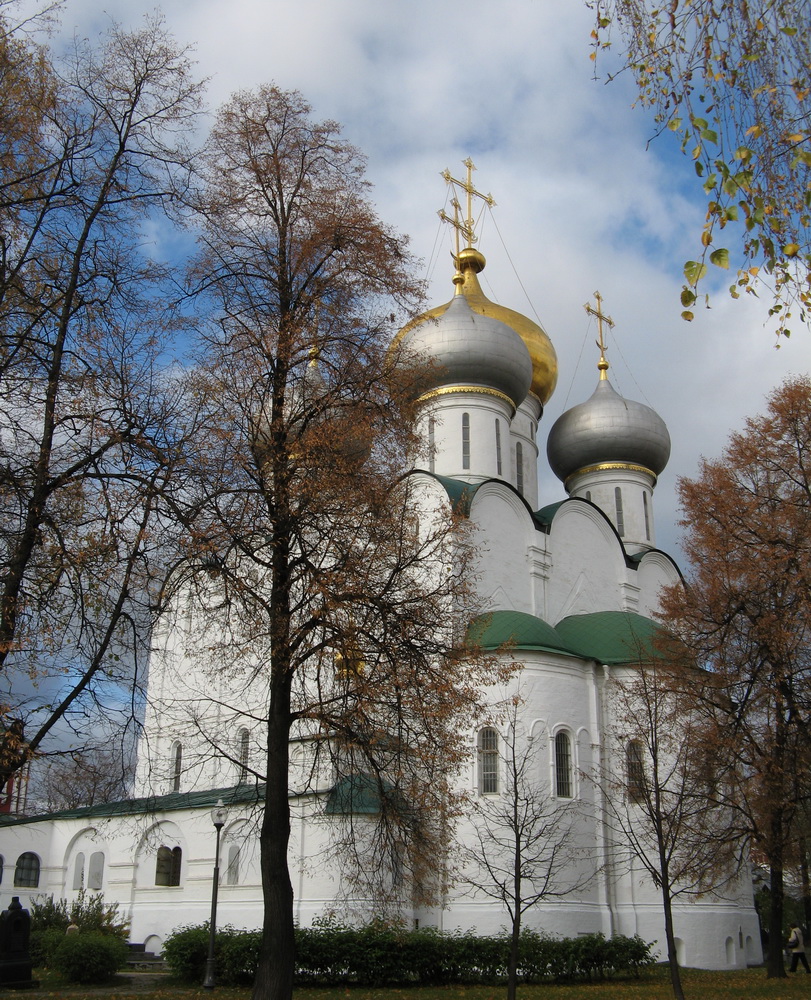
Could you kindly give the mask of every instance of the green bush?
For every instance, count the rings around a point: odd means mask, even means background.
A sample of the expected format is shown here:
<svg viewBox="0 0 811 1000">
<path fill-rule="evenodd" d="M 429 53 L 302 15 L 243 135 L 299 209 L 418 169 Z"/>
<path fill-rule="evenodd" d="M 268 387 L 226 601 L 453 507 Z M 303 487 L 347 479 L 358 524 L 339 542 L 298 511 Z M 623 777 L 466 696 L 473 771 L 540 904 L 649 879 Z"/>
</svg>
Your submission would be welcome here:
<svg viewBox="0 0 811 1000">
<path fill-rule="evenodd" d="M 95 931 L 66 934 L 52 955 L 52 967 L 70 981 L 82 984 L 103 983 L 110 980 L 125 963 L 127 958 L 127 946 L 120 937 Z"/>
<path fill-rule="evenodd" d="M 434 929 L 409 930 L 377 922 L 361 927 L 347 927 L 327 921 L 311 927 L 296 929 L 296 985 L 354 985 L 366 987 L 463 984 L 497 984 L 506 980 L 510 942 L 507 935 L 479 936 L 472 933 L 444 933 Z M 611 975 L 638 975 L 639 968 L 653 963 L 649 946 L 639 938 L 606 938 L 601 934 L 590 934 L 571 939 L 557 939 L 528 930 L 522 934 L 519 949 L 519 980 L 532 983 L 578 979 L 596 979 Z M 249 985 L 255 976 L 261 941 L 260 932 L 223 927 L 217 934 L 215 952 L 217 981 L 225 985 Z M 203 982 L 208 946 L 208 925 L 181 927 L 166 939 L 163 956 L 175 976 L 189 983 Z"/>
<path fill-rule="evenodd" d="M 261 931 L 239 931 L 227 926 L 223 931 L 217 933 L 215 951 L 217 980 L 229 985 L 252 985 L 257 971 L 261 938 Z"/>
<path fill-rule="evenodd" d="M 54 953 L 65 937 L 65 930 L 54 927 L 37 930 L 31 930 L 29 944 L 29 953 L 32 964 L 35 968 L 47 968 L 51 967 Z"/>
<path fill-rule="evenodd" d="M 178 928 L 167 937 L 164 943 L 162 956 L 174 976 L 184 982 L 201 983 L 205 975 L 205 967 L 209 943 L 209 924 L 189 925 Z M 222 934 L 217 934 L 218 945 Z"/>
</svg>

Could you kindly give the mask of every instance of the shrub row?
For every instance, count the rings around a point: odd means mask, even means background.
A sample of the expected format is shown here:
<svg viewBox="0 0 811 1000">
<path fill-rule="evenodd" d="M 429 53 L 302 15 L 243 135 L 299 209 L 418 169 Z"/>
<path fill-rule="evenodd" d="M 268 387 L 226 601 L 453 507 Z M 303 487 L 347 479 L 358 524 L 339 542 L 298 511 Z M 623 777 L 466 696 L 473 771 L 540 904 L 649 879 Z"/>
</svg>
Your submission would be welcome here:
<svg viewBox="0 0 811 1000">
<path fill-rule="evenodd" d="M 409 931 L 375 924 L 354 928 L 328 924 L 296 930 L 296 985 L 338 986 L 348 984 L 368 986 L 444 985 L 449 983 L 496 984 L 506 979 L 510 939 L 505 935 L 485 937 L 467 933 L 446 934 L 433 929 Z M 638 975 L 640 969 L 653 963 L 649 945 L 637 936 L 605 938 L 602 934 L 591 934 L 562 940 L 526 930 L 520 939 L 519 978 L 526 983 Z M 237 985 L 253 982 L 258 960 L 260 933 L 225 927 L 216 936 L 217 981 Z M 196 984 L 203 980 L 208 944 L 208 928 L 204 924 L 177 929 L 165 942 L 164 956 L 175 977 Z"/>
</svg>

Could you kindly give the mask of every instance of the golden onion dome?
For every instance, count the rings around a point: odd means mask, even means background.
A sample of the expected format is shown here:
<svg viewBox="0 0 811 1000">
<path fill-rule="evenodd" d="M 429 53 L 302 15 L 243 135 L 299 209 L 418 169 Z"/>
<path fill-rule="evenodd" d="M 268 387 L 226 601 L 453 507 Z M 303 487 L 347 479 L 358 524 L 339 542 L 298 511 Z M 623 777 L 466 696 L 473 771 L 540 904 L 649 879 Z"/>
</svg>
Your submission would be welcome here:
<svg viewBox="0 0 811 1000">
<path fill-rule="evenodd" d="M 529 352 L 532 363 L 532 380 L 530 390 L 544 406 L 551 397 L 557 383 L 558 373 L 557 356 L 550 339 L 541 326 L 515 310 L 492 302 L 483 293 L 477 275 L 484 269 L 486 261 L 484 255 L 474 248 L 468 247 L 460 250 L 457 259 L 458 270 L 453 279 L 459 293 L 464 296 L 472 312 L 502 322 L 519 334 Z M 431 309 L 412 320 L 402 329 L 396 338 L 397 342 L 413 327 L 443 315 L 451 303 L 449 302 Z"/>
</svg>

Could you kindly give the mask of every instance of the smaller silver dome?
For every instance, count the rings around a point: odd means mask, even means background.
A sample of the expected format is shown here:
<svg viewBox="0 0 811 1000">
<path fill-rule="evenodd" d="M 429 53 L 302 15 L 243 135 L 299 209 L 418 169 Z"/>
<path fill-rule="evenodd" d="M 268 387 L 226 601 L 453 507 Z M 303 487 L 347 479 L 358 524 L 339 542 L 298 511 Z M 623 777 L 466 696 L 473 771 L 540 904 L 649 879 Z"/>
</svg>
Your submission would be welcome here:
<svg viewBox="0 0 811 1000">
<path fill-rule="evenodd" d="M 494 318 L 473 313 L 464 295 L 456 295 L 443 314 L 436 318 L 428 317 L 406 331 L 401 342 L 406 352 L 412 352 L 422 359 L 433 362 L 434 366 L 420 386 L 422 395 L 442 387 L 479 387 L 498 391 L 508 397 L 517 408 L 526 397 L 532 384 L 533 368 L 529 351 L 518 333 L 505 323 Z"/>
<path fill-rule="evenodd" d="M 670 437 L 664 422 L 653 409 L 641 403 L 625 399 L 616 392 L 607 379 L 603 377 L 589 400 L 572 408 L 561 415 L 550 430 L 547 446 L 548 459 L 553 472 L 563 482 L 579 470 L 605 463 L 622 463 L 644 467 L 657 477 L 665 467 L 670 455 Z"/>
</svg>

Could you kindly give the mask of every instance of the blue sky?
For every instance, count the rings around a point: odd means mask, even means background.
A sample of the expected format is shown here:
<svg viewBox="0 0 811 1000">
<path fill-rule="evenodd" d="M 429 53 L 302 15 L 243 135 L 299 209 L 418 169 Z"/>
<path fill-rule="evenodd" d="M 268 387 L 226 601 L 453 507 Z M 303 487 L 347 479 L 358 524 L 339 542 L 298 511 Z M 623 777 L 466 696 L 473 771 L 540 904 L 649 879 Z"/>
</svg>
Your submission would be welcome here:
<svg viewBox="0 0 811 1000">
<path fill-rule="evenodd" d="M 411 236 L 412 249 L 425 260 L 433 302 L 451 297 L 450 232 L 443 232 L 437 253 L 438 210 L 445 202 L 444 167 L 461 177 L 461 161 L 471 155 L 477 167 L 476 184 L 495 197 L 494 222 L 486 221 L 479 246 L 489 261 L 483 281 L 489 297 L 540 319 L 558 351 L 561 378 L 543 419 L 547 430 L 563 410 L 589 397 L 597 381 L 596 329 L 582 307 L 598 288 L 616 325 L 609 343 L 610 376 L 619 393 L 651 404 L 668 424 L 673 442 L 672 459 L 657 488 L 655 504 L 659 546 L 678 555 L 674 487 L 676 475 L 694 475 L 700 455 L 717 456 L 730 431 L 764 408 L 764 396 L 788 374 L 809 371 L 809 331 L 800 329 L 777 351 L 767 320 L 768 299 L 731 302 L 724 290 L 732 280 L 728 271 L 711 275 L 712 309 L 698 309 L 692 325 L 679 319 L 682 262 L 696 255 L 704 208 L 690 161 L 680 155 L 670 134 L 645 147 L 655 128 L 649 115 L 633 107 L 632 80 L 623 77 L 608 86 L 594 79 L 589 46 L 592 14 L 582 0 L 470 0 L 465 4 L 442 0 L 169 0 L 160 6 L 179 43 L 194 45 L 200 75 L 210 77 L 208 100 L 213 108 L 235 90 L 272 81 L 285 89 L 300 89 L 318 117 L 341 121 L 345 136 L 367 153 L 375 200 L 382 219 Z M 155 8 L 153 0 L 108 0 L 103 9 L 89 0 L 65 0 L 55 46 L 74 35 L 95 38 L 114 18 L 127 27 Z M 562 486 L 548 473 L 541 476 L 541 504 L 562 498 Z"/>
</svg>

